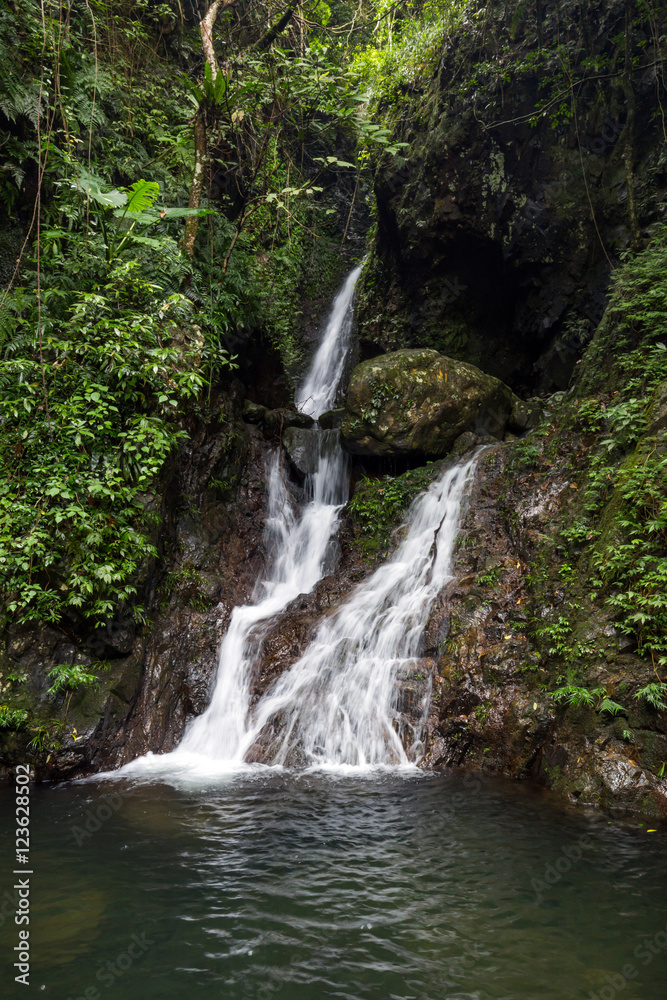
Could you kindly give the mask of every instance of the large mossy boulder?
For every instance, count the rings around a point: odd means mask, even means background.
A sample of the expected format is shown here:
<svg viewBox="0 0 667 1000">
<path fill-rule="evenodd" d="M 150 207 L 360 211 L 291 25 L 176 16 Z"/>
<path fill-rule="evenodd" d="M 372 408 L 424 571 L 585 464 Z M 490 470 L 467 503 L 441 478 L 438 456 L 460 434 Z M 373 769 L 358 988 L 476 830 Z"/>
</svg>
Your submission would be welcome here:
<svg viewBox="0 0 667 1000">
<path fill-rule="evenodd" d="M 346 397 L 346 410 L 341 431 L 344 446 L 354 454 L 373 456 L 410 455 L 441 456 L 447 453 L 458 436 L 467 429 L 482 435 L 501 436 L 508 424 L 517 399 L 511 390 L 497 378 L 484 373 L 472 365 L 446 357 L 431 349 L 405 349 L 377 357 L 362 363 L 353 370 Z"/>
</svg>

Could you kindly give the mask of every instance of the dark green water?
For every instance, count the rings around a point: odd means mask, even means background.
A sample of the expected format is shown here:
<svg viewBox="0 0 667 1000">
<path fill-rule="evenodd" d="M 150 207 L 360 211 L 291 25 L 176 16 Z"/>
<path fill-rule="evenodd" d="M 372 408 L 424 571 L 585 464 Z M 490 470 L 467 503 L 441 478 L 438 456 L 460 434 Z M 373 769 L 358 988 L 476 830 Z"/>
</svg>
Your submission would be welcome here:
<svg viewBox="0 0 667 1000">
<path fill-rule="evenodd" d="M 564 812 L 549 796 L 526 786 L 456 774 L 360 777 L 262 772 L 222 779 L 198 788 L 110 781 L 32 791 L 32 967 L 30 988 L 14 984 L 11 953 L 18 929 L 8 920 L 0 930 L 2 997 L 174 1000 L 316 1000 L 327 997 L 355 1000 L 566 1000 L 594 995 L 605 1000 L 663 1000 L 667 994 L 667 853 L 663 836 L 611 824 L 603 817 Z M 12 869 L 13 856 L 12 796 L 2 794 L 3 875 Z M 620 989 L 623 966 L 630 964 L 636 974 Z M 87 824 L 94 832 L 77 845 Z"/>
</svg>

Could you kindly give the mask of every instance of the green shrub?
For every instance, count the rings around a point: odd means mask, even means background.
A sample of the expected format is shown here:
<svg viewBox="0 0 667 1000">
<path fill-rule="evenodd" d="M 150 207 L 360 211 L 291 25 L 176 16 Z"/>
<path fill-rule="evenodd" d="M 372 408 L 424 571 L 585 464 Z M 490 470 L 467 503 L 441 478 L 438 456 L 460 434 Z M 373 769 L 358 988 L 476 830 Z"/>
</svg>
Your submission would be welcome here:
<svg viewBox="0 0 667 1000">
<path fill-rule="evenodd" d="M 0 705 L 0 729 L 7 729 L 18 730 L 22 728 L 28 717 L 28 712 L 21 709 L 13 709 L 7 706 Z"/>
<path fill-rule="evenodd" d="M 398 525 L 412 500 L 432 482 L 440 468 L 440 464 L 430 463 L 427 466 L 407 472 L 395 477 L 387 475 L 379 478 L 366 477 L 359 482 L 348 507 L 354 522 L 360 531 L 362 548 L 367 555 L 374 555 L 389 548 L 391 531 Z"/>
</svg>

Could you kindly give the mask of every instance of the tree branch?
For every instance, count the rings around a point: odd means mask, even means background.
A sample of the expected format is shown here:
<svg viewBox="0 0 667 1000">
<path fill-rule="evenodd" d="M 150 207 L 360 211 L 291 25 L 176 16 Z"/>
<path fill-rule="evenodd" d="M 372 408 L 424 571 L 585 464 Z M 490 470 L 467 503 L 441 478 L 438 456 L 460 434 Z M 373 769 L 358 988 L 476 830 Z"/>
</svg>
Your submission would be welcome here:
<svg viewBox="0 0 667 1000">
<path fill-rule="evenodd" d="M 214 83 L 218 72 L 218 64 L 213 41 L 212 35 L 218 13 L 221 6 L 226 6 L 231 0 L 215 0 L 200 23 L 200 30 L 205 58 L 211 67 L 212 77 Z"/>
<path fill-rule="evenodd" d="M 189 199 L 189 209 L 199 210 L 200 206 L 208 158 L 205 117 L 201 105 L 195 114 L 194 123 L 195 161 Z M 214 84 L 219 69 L 213 41 L 213 31 L 220 8 L 228 5 L 233 0 L 216 0 L 208 9 L 200 24 L 200 30 L 205 58 L 211 68 L 212 80 Z M 192 259 L 199 223 L 199 216 L 190 214 L 186 219 L 183 242 L 183 249 Z"/>
<path fill-rule="evenodd" d="M 263 51 L 268 48 L 288 24 L 300 4 L 297 2 L 288 7 L 284 14 L 280 18 L 258 41 L 250 47 L 256 51 Z"/>
<path fill-rule="evenodd" d="M 195 162 L 191 184 L 188 208 L 196 210 L 200 208 L 206 167 L 208 159 L 206 129 L 203 116 L 201 110 L 197 110 L 194 121 Z M 186 218 L 183 242 L 183 249 L 192 259 L 199 223 L 199 215 L 190 215 Z"/>
</svg>

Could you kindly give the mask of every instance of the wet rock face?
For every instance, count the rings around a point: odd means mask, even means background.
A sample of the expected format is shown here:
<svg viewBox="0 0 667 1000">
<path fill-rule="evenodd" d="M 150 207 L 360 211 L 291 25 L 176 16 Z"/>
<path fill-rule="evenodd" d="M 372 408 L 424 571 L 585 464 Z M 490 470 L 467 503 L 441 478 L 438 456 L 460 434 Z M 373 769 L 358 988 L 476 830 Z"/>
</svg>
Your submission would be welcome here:
<svg viewBox="0 0 667 1000">
<path fill-rule="evenodd" d="M 631 692 L 650 679 L 651 667 L 627 649 L 627 639 L 614 626 L 613 613 L 601 604 L 589 604 L 571 624 L 572 634 L 596 652 L 587 654 L 592 686 L 601 686 L 624 704 L 624 711 L 616 717 L 597 712 L 594 706 L 575 708 L 557 704 L 549 695 L 559 684 L 558 676 L 567 668 L 539 637 L 539 628 L 554 615 L 568 613 L 554 549 L 561 525 L 568 522 L 573 484 L 572 466 L 567 457 L 574 441 L 563 441 L 560 456 L 544 465 L 516 464 L 517 445 L 497 446 L 480 459 L 467 511 L 462 522 L 455 577 L 435 603 L 425 634 L 425 653 L 434 657 L 432 714 L 426 761 L 433 766 L 462 766 L 497 771 L 514 778 L 533 778 L 577 804 L 599 806 L 612 813 L 667 817 L 667 781 L 660 774 L 660 754 L 667 753 L 667 728 L 663 715 L 639 706 Z"/>
<path fill-rule="evenodd" d="M 445 45 L 438 66 L 401 96 L 401 114 L 394 138 L 407 144 L 400 157 L 385 155 L 377 161 L 374 180 L 378 216 L 368 259 L 356 294 L 362 357 L 423 344 L 479 366 L 526 395 L 563 389 L 604 311 L 613 264 L 631 241 L 630 183 L 634 184 L 638 225 L 642 238 L 661 216 L 665 168 L 661 134 L 651 121 L 658 110 L 652 58 L 638 58 L 646 26 L 634 28 L 631 40 L 639 64 L 648 64 L 632 78 L 637 112 L 629 135 L 627 98 L 619 84 L 595 83 L 579 92 L 576 117 L 535 113 L 547 99 L 547 81 L 559 75 L 558 44 L 570 46 L 573 76 L 579 79 L 589 76 L 585 60 L 623 63 L 624 6 L 609 0 L 590 0 L 583 18 L 561 8 L 544 6 L 540 28 L 528 26 L 527 7 L 511 0 L 502 11 L 488 7 L 489 29 L 478 33 L 468 25 Z M 624 157 L 631 143 L 635 178 L 628 179 Z"/>
<path fill-rule="evenodd" d="M 430 348 L 395 352 L 372 359 L 357 366 L 352 373 L 346 397 L 346 411 L 341 430 L 344 446 L 353 454 L 373 456 L 410 455 L 441 456 L 447 453 L 456 439 L 465 431 L 501 436 L 508 424 L 516 400 L 510 389 L 497 379 L 468 364 L 445 357 Z"/>
<path fill-rule="evenodd" d="M 320 445 L 319 434 L 317 430 L 294 427 L 290 427 L 283 433 L 282 440 L 285 449 L 294 468 L 300 476 L 305 476 L 315 470 Z"/>
</svg>

